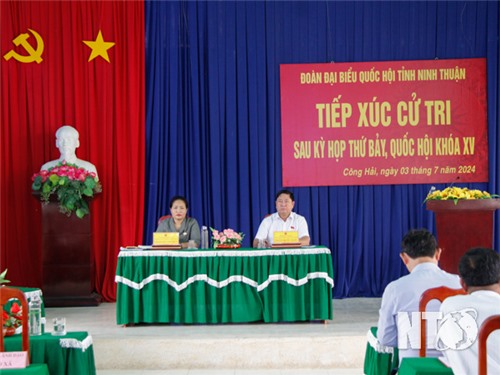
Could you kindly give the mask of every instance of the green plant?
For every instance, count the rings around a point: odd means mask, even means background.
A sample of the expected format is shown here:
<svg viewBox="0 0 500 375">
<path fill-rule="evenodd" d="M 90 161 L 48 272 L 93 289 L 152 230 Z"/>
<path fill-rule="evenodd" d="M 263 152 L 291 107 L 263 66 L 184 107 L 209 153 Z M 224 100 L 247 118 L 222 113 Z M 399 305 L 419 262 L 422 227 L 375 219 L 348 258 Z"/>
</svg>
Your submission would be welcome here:
<svg viewBox="0 0 500 375">
<path fill-rule="evenodd" d="M 7 269 L 6 269 L 1 273 L 0 274 L 0 285 L 5 284 L 11 282 L 5 278 L 7 271 Z"/>
</svg>

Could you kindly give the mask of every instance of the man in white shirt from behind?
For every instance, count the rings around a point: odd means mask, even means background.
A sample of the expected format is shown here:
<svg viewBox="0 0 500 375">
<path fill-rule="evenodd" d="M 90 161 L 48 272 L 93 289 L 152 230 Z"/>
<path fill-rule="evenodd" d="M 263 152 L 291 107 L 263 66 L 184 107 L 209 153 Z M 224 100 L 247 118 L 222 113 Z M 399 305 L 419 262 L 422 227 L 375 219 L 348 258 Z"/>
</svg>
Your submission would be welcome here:
<svg viewBox="0 0 500 375">
<path fill-rule="evenodd" d="M 455 375 L 461 375 L 478 374 L 478 348 L 477 335 L 482 323 L 490 316 L 500 314 L 500 255 L 492 249 L 484 248 L 474 248 L 467 251 L 459 261 L 459 273 L 462 286 L 467 291 L 467 295 L 454 296 L 446 299 L 441 306 L 440 310 L 443 314 L 438 335 L 438 348 L 445 349 L 443 352 Z M 487 341 L 487 374 L 500 374 L 500 331 L 493 331 Z"/>
<path fill-rule="evenodd" d="M 377 338 L 382 345 L 392 347 L 399 347 L 399 361 L 406 357 L 419 357 L 419 345 L 425 345 L 425 343 L 411 342 L 398 343 L 398 313 L 401 313 L 399 317 L 411 317 L 412 313 L 419 312 L 419 301 L 423 292 L 429 289 L 441 286 L 446 286 L 453 289 L 461 289 L 458 275 L 448 273 L 440 269 L 438 265 L 442 250 L 438 246 L 435 238 L 427 229 L 410 230 L 404 237 L 402 243 L 402 250 L 400 257 L 410 273 L 388 284 L 383 294 L 379 314 Z M 439 312 L 439 302 L 434 300 L 427 305 L 426 312 Z M 440 357 L 440 351 L 430 349 L 428 344 L 427 349 L 427 356 Z M 429 343 L 434 339 L 432 335 L 428 335 Z M 420 341 L 420 334 L 414 337 Z M 420 323 L 413 320 L 412 324 Z M 404 333 L 402 337 L 406 339 Z"/>
<path fill-rule="evenodd" d="M 306 246 L 310 244 L 310 239 L 307 222 L 304 217 L 293 212 L 292 212 L 295 202 L 293 193 L 287 190 L 280 190 L 276 196 L 276 208 L 277 212 L 264 218 L 259 227 L 253 243 L 253 247 L 259 247 L 259 241 L 264 242 L 264 247 L 269 247 L 273 244 L 274 232 L 277 231 L 297 231 L 298 233 L 299 241 L 302 246 Z"/>
</svg>

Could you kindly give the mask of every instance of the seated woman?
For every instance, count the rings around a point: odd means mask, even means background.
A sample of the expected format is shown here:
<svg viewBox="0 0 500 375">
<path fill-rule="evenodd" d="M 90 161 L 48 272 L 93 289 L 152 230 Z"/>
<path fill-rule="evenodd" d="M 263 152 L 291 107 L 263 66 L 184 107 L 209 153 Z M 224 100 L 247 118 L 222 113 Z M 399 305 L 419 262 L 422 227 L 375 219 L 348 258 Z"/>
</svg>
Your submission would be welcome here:
<svg viewBox="0 0 500 375">
<path fill-rule="evenodd" d="M 161 221 L 158 226 L 156 232 L 179 232 L 179 241 L 183 249 L 184 248 L 188 248 L 188 243 L 191 239 L 196 243 L 196 247 L 199 247 L 201 239 L 200 229 L 197 221 L 193 218 L 187 217 L 188 203 L 186 199 L 182 196 L 174 196 L 170 202 L 170 208 L 171 216 Z"/>
</svg>

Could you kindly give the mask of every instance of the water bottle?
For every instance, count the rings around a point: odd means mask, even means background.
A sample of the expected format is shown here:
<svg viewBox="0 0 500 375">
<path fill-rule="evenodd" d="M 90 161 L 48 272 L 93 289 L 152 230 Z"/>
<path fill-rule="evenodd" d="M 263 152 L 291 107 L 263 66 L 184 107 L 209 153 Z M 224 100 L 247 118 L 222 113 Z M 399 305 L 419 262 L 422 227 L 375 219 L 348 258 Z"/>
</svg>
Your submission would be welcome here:
<svg viewBox="0 0 500 375">
<path fill-rule="evenodd" d="M 206 249 L 209 247 L 208 238 L 208 230 L 207 226 L 202 226 L 201 241 L 201 247 L 202 249 Z"/>
<path fill-rule="evenodd" d="M 29 335 L 42 335 L 42 320 L 41 301 L 39 297 L 36 295 L 31 298 L 29 305 Z"/>
</svg>

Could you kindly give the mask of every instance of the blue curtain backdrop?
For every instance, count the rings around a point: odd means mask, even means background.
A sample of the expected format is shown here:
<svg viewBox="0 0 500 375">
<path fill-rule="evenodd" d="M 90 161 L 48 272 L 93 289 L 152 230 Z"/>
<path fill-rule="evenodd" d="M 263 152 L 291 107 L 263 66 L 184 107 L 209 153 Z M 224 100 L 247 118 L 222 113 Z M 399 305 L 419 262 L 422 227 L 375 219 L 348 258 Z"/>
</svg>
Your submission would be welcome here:
<svg viewBox="0 0 500 375">
<path fill-rule="evenodd" d="M 467 186 L 500 193 L 498 169 L 499 153 L 499 22 L 499 2 L 262 2 L 146 2 L 146 43 L 147 129 L 145 235 L 144 242 L 149 244 L 159 216 L 169 213 L 169 198 L 177 194 L 185 195 L 190 203 L 189 215 L 196 218 L 201 224 L 221 229 L 229 227 L 247 234 L 243 245 L 249 246 L 264 215 L 275 211 L 274 195 L 282 187 L 279 65 L 287 63 L 308 63 L 467 58 L 487 57 L 490 183 Z M 309 221 L 312 243 L 331 247 L 335 274 L 334 297 L 380 296 L 388 282 L 406 273 L 399 257 L 401 238 L 409 228 L 424 227 L 434 231 L 434 217 L 421 203 L 432 185 L 368 186 L 291 188 L 296 197 L 296 210 Z M 495 238 L 499 237 L 499 219 L 495 216 Z"/>
</svg>

